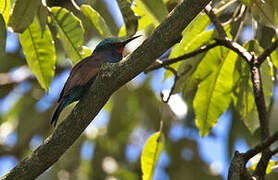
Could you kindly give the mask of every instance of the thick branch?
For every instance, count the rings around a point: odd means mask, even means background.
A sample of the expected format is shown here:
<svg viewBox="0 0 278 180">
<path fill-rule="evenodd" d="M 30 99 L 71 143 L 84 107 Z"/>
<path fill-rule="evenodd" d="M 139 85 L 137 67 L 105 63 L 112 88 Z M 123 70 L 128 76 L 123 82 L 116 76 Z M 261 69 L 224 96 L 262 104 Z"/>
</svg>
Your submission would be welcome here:
<svg viewBox="0 0 278 180">
<path fill-rule="evenodd" d="M 251 76 L 253 87 L 253 91 L 255 99 L 255 102 L 257 109 L 259 117 L 260 126 L 261 140 L 262 141 L 269 137 L 269 118 L 264 97 L 264 93 L 263 90 L 261 73 L 260 68 L 261 63 L 264 61 L 267 56 L 268 52 L 270 55 L 270 49 L 266 49 L 264 52 L 260 57 L 260 62 L 259 59 L 253 55 L 253 57 L 250 63 L 249 64 L 251 72 Z M 262 152 L 262 156 L 254 172 L 254 176 L 258 177 L 259 180 L 263 180 L 265 179 L 266 169 L 269 161 L 272 155 L 272 154 L 269 148 L 267 148 Z"/>
<path fill-rule="evenodd" d="M 104 65 L 94 84 L 84 96 L 76 106 L 68 117 L 61 123 L 50 137 L 46 139 L 42 145 L 36 149 L 33 153 L 23 160 L 2 179 L 8 179 L 34 179 L 47 169 L 60 158 L 67 149 L 71 146 L 102 108 L 113 93 L 123 85 L 143 71 L 149 66 L 168 49 L 172 46 L 175 41 L 179 39 L 180 35 L 184 29 L 193 19 L 211 0 L 186 0 L 179 4 L 161 24 L 157 28 L 149 39 L 148 39 L 129 56 L 124 60 L 121 63 L 115 64 Z"/>
<path fill-rule="evenodd" d="M 261 139 L 262 141 L 266 139 L 269 135 L 268 119 L 267 119 L 268 117 L 266 105 L 264 97 L 264 94 L 262 85 L 262 81 L 261 76 L 260 67 L 254 64 L 255 65 L 250 65 L 251 75 L 253 87 L 253 91 L 255 99 L 255 104 L 256 102 L 257 109 L 259 116 L 260 125 L 261 131 Z"/>
<path fill-rule="evenodd" d="M 269 123 L 267 110 L 265 101 L 264 96 L 264 91 L 263 93 L 261 74 L 259 67 L 254 65 L 254 66 L 249 67 L 251 68 L 251 72 L 253 88 L 257 110 L 259 115 L 260 128 L 261 134 L 261 142 L 269 136 Z M 259 180 L 263 180 L 265 177 L 266 169 L 269 161 L 272 155 L 271 151 L 267 148 L 262 152 L 262 156 L 255 170 L 254 175 L 255 176 L 257 176 Z"/>
<path fill-rule="evenodd" d="M 262 141 L 269 136 L 269 116 L 267 110 L 263 91 L 261 74 L 260 70 L 260 66 L 266 59 L 278 46 L 278 40 L 275 40 L 271 45 L 271 46 L 264 51 L 259 57 L 255 57 L 249 65 L 250 65 L 252 77 L 253 91 L 254 91 L 255 101 L 257 108 L 259 116 L 261 135 L 261 141 Z M 273 154 L 273 151 L 272 153 L 268 147 L 267 149 L 266 149 L 262 152 L 262 156 L 255 170 L 254 175 L 254 176 L 258 177 L 259 180 L 261 180 L 265 179 L 265 174 L 268 163 Z"/>
</svg>

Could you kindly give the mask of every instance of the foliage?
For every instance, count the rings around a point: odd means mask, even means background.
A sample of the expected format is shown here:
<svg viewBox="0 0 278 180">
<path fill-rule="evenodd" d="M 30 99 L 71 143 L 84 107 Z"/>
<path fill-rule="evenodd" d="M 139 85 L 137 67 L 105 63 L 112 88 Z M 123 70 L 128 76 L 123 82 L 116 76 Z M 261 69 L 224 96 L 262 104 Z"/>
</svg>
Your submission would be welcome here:
<svg viewBox="0 0 278 180">
<path fill-rule="evenodd" d="M 203 137 L 218 138 L 213 129 L 225 112 L 231 116 L 230 128 L 226 129 L 227 133 L 225 148 L 229 157 L 236 146 L 237 140 L 242 139 L 251 147 L 258 141 L 257 133 L 260 126 L 258 112 L 255 102 L 250 67 L 241 56 L 226 47 L 218 46 L 207 51 L 170 65 L 176 71 L 178 76 L 173 92 L 187 104 L 187 117 L 179 117 L 174 110 L 177 106 L 172 107 L 170 102 L 166 109 L 167 113 L 163 113 L 160 99 L 153 87 L 157 80 L 156 72 L 146 75 L 140 84 L 135 80 L 115 93 L 99 116 L 105 116 L 108 122 L 90 125 L 82 137 L 78 141 L 51 170 L 44 173 L 39 179 L 103 179 L 113 177 L 119 179 L 152 179 L 158 169 L 157 164 L 163 150 L 171 160 L 162 171 L 171 179 L 183 179 L 185 175 L 193 179 L 221 179 L 220 175 L 212 170 L 208 171 L 209 165 L 200 155 L 201 150 L 197 147 L 200 142 L 196 133 Z M 0 0 L 0 156 L 11 155 L 20 160 L 34 148 L 28 146 L 39 137 L 46 138 L 52 131 L 49 122 L 59 91 L 62 87 L 69 64 L 75 64 L 92 53 L 93 48 L 101 39 L 117 35 L 122 38 L 139 33 L 148 38 L 154 30 L 180 1 L 176 0 L 118 0 L 125 23 L 122 27 L 117 26 L 118 19 L 114 19 L 109 8 L 116 9 L 103 1 L 82 1 L 77 8 L 69 1 L 61 1 L 47 0 L 46 3 L 36 0 Z M 241 0 L 226 6 L 231 0 L 223 0 L 224 3 L 213 1 L 215 12 L 229 37 L 258 57 L 277 38 L 278 26 L 278 0 Z M 212 44 L 219 35 L 210 18 L 202 11 L 183 32 L 181 41 L 173 46 L 162 58 L 172 59 L 193 51 L 205 45 Z M 261 71 L 264 96 L 269 114 L 271 131 L 277 130 L 275 96 L 276 74 L 278 66 L 278 48 L 262 64 Z M 177 126 L 190 133 L 174 140 L 171 135 Z M 8 50 L 11 34 L 20 40 L 12 42 L 20 48 L 13 51 Z M 273 179 L 277 178 L 277 172 L 270 170 L 276 163 L 270 160 L 267 172 Z M 175 75 L 170 71 L 164 70 L 164 80 L 168 81 Z M 9 145 L 7 138 L 13 135 L 17 137 L 15 144 Z M 64 111 L 61 117 L 65 118 L 71 111 L 72 106 Z M 165 126 L 162 131 L 157 132 L 163 119 Z M 84 158 L 87 151 L 93 151 L 93 155 Z M 246 32 L 253 35 L 246 40 Z M 129 150 L 135 147 L 135 151 L 128 155 Z M 141 161 L 136 154 L 136 149 L 141 156 Z M 257 161 L 251 165 L 256 168 Z M 200 171 L 197 175 L 194 170 Z"/>
<path fill-rule="evenodd" d="M 148 180 L 152 179 L 153 173 L 158 160 L 163 149 L 163 136 L 159 133 L 161 132 L 157 132 L 150 137 L 146 143 L 146 144 L 142 153 L 141 160 L 141 164 L 143 176 L 143 180 Z"/>
</svg>

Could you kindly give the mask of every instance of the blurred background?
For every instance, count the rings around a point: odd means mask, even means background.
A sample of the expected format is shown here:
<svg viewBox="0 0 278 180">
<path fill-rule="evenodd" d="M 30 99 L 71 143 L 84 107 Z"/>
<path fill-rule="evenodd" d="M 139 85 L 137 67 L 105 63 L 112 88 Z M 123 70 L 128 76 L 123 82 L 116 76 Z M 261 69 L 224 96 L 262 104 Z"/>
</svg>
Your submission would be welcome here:
<svg viewBox="0 0 278 180">
<path fill-rule="evenodd" d="M 166 144 L 157 164 L 153 179 L 158 180 L 207 179 L 205 180 L 223 179 L 227 178 L 229 163 L 234 151 L 244 152 L 258 142 L 257 132 L 251 133 L 243 122 L 233 115 L 233 109 L 230 109 L 223 114 L 216 125 L 208 136 L 201 138 L 195 125 L 192 105 L 187 104 L 181 94 L 176 94 L 172 96 L 168 104 L 161 103 L 160 92 L 167 96 L 173 84 L 173 76 L 165 80 L 165 69 L 160 69 L 146 74 L 142 73 L 115 93 L 82 135 L 67 152 L 63 155 L 61 159 L 40 176 L 38 180 L 73 180 L 78 179 L 82 180 L 97 179 L 115 180 L 119 179 L 141 179 L 140 155 L 146 141 L 154 132 L 159 131 L 161 118 L 164 122 Z M 55 38 L 57 57 L 55 76 L 51 82 L 48 95 L 42 89 L 28 67 L 20 45 L 18 35 L 8 30 L 7 35 L 5 58 L 0 60 L 0 177 L 4 175 L 15 166 L 18 162 L 29 154 L 41 144 L 55 129 L 50 125 L 50 120 L 55 107 L 58 96 L 69 74 L 72 64 L 63 51 L 59 42 Z M 91 5 L 102 15 L 110 29 L 113 36 L 117 36 L 125 23 L 120 9 L 116 0 L 77 0 L 77 4 L 85 3 Z M 85 26 L 85 45 L 92 50 L 102 38 L 94 27 Z M 254 27 L 250 21 L 246 21 L 240 34 L 239 41 L 243 43 L 255 38 Z M 144 37 L 128 45 L 126 49 L 126 54 L 134 50 L 143 40 L 149 36 L 155 25 L 139 30 L 136 34 L 144 34 Z M 60 1 L 50 0 L 48 6 L 61 6 L 73 11 L 76 16 L 82 18 L 79 12 L 73 7 L 71 2 L 64 0 Z M 272 119 L 277 118 L 277 86 L 274 86 L 273 91 L 274 106 Z M 229 7 L 221 17 L 224 19 L 232 15 L 240 2 L 236 2 L 233 6 Z M 179 1 L 177 0 L 163 0 L 169 12 Z M 73 104 L 62 113 L 59 122 L 63 120 L 71 111 L 75 104 Z M 269 175 L 269 179 L 277 179 L 278 175 L 275 170 Z M 271 28 L 263 26 L 261 31 L 274 33 Z M 213 30 L 213 24 L 206 29 Z M 164 56 L 170 54 L 166 52 Z"/>
</svg>

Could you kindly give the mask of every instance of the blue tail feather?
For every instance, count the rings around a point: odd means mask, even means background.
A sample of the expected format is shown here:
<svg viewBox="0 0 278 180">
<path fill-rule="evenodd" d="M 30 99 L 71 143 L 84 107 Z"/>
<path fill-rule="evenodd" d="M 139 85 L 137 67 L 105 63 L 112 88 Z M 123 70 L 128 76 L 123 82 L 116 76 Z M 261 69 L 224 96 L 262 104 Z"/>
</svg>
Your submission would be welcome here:
<svg viewBox="0 0 278 180">
<path fill-rule="evenodd" d="M 55 128 L 58 119 L 61 112 L 66 106 L 66 99 L 61 99 L 61 102 L 60 103 L 56 109 L 53 115 L 51 122 L 51 123 Z"/>
<path fill-rule="evenodd" d="M 67 96 L 61 97 L 59 99 L 59 104 L 54 113 L 51 122 L 51 124 L 55 127 L 60 114 L 63 109 L 70 104 L 76 101 L 80 100 L 80 99 L 91 85 L 94 81 L 96 77 L 97 76 L 93 76 L 89 81 L 88 83 L 83 86 L 78 86 L 71 89 Z"/>
</svg>

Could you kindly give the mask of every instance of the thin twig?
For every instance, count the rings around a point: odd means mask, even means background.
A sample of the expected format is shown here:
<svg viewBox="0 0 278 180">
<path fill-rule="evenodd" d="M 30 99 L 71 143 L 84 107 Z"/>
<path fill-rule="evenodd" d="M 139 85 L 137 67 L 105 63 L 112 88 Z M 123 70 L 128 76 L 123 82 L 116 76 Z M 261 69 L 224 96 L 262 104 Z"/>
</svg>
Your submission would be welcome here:
<svg viewBox="0 0 278 180">
<path fill-rule="evenodd" d="M 236 151 L 232 160 L 230 164 L 231 164 L 229 168 L 228 180 L 236 180 L 234 179 L 242 180 L 240 179 L 248 180 L 250 179 L 251 180 L 253 179 L 246 169 L 246 163 L 253 157 L 257 154 L 264 151 L 269 148 L 272 144 L 278 140 L 278 131 L 273 134 L 273 135 L 269 137 L 264 141 L 260 144 L 251 149 L 244 153 L 240 153 L 237 151 Z M 277 152 L 278 152 L 278 148 L 277 148 L 271 152 L 274 154 Z"/>
<path fill-rule="evenodd" d="M 76 0 L 71 0 L 73 6 L 79 11 L 80 11 L 80 7 L 78 5 L 75 1 Z"/>
<path fill-rule="evenodd" d="M 264 50 L 264 51 L 257 59 L 259 64 L 263 63 L 265 59 L 269 56 L 270 56 L 271 53 L 277 48 L 278 48 L 278 39 L 277 39 L 270 45 L 271 46 Z"/>
<path fill-rule="evenodd" d="M 172 87 L 166 100 L 164 100 L 164 96 L 162 92 L 161 93 L 161 99 L 163 103 L 168 103 L 170 99 L 171 95 L 172 95 L 175 88 L 178 80 L 179 78 L 177 71 L 173 68 L 168 66 L 164 66 L 164 68 L 170 71 L 174 74 L 174 83 Z"/>
<path fill-rule="evenodd" d="M 248 160 L 255 156 L 257 154 L 261 152 L 267 148 L 271 145 L 278 140 L 278 131 L 276 132 L 271 136 L 266 139 L 260 144 L 249 150 L 245 153 L 243 154 L 246 164 L 248 161 Z"/>
<path fill-rule="evenodd" d="M 241 21 L 239 27 L 235 36 L 234 37 L 233 41 L 237 42 L 238 39 L 241 33 L 247 16 L 247 7 L 246 6 L 242 6 L 243 9 L 244 7 L 243 14 L 243 18 L 242 16 Z"/>
<path fill-rule="evenodd" d="M 231 0 L 227 2 L 226 2 L 219 8 L 215 10 L 215 14 L 217 15 L 221 13 L 230 6 L 236 2 L 238 1 L 236 0 Z"/>
<path fill-rule="evenodd" d="M 223 38 L 227 37 L 227 35 L 224 29 L 216 15 L 215 16 L 214 10 L 210 4 L 206 6 L 204 10 L 209 17 L 211 21 L 212 21 L 215 26 L 216 29 L 218 33 L 220 38 L 225 39 Z"/>
<path fill-rule="evenodd" d="M 158 69 L 167 65 L 170 65 L 178 62 L 184 60 L 188 59 L 202 53 L 207 51 L 219 45 L 217 42 L 214 42 L 214 43 L 207 45 L 205 45 L 196 50 L 193 51 L 185 54 L 181 56 L 175 58 L 164 60 L 166 61 L 162 61 L 162 63 L 157 63 L 157 62 L 146 69 L 144 72 L 147 73 L 154 70 Z"/>
<path fill-rule="evenodd" d="M 208 45 L 205 45 L 198 49 L 175 58 L 169 59 L 163 61 L 159 61 L 160 63 L 157 61 L 146 69 L 144 72 L 147 73 L 154 70 L 179 62 L 190 58 L 202 53 L 208 51 L 213 48 L 217 46 L 223 46 L 227 48 L 232 50 L 240 56 L 247 62 L 250 63 L 252 58 L 252 55 L 243 47 L 239 44 L 235 42 L 232 42 L 230 39 L 226 38 L 224 39 L 215 39 L 216 42 L 213 43 Z"/>
</svg>

